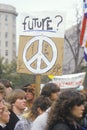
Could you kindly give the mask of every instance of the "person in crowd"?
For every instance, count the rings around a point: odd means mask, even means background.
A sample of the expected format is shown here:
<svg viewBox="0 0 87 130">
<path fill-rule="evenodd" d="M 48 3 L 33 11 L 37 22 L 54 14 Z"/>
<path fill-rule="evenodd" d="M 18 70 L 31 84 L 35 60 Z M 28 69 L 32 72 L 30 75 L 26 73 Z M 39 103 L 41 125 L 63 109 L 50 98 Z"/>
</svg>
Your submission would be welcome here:
<svg viewBox="0 0 87 130">
<path fill-rule="evenodd" d="M 79 92 L 76 90 L 74 90 L 70 89 L 72 90 L 67 90 L 63 92 L 62 91 L 59 97 L 56 101 L 54 105 L 52 106 L 48 116 L 47 125 L 47 126 L 46 130 L 80 130 L 82 129 L 80 125 L 79 126 L 78 121 L 82 118 L 84 110 L 84 104 L 85 100 L 84 95 L 83 95 Z"/>
<path fill-rule="evenodd" d="M 43 95 L 47 97 L 49 97 L 52 102 L 52 104 L 57 100 L 60 93 L 60 89 L 56 83 L 48 82 L 50 83 L 46 83 L 43 87 L 41 91 L 41 95 Z M 31 130 L 45 130 L 47 123 L 48 114 L 50 110 L 50 106 L 44 113 L 40 115 L 34 120 Z"/>
<path fill-rule="evenodd" d="M 0 83 L 2 83 L 5 87 L 6 94 L 9 94 L 12 90 L 12 85 L 11 81 L 10 81 L 6 79 L 0 79 Z"/>
<path fill-rule="evenodd" d="M 82 119 L 79 121 L 81 122 L 79 122 L 83 129 L 83 130 L 87 130 L 87 90 L 84 90 L 80 92 L 83 93 L 86 99 L 84 105 L 85 107 Z"/>
<path fill-rule="evenodd" d="M 7 122 L 6 130 L 14 130 L 15 124 L 16 124 L 18 120 L 22 119 L 22 115 L 26 107 L 26 102 L 25 95 L 26 95 L 24 91 L 20 89 L 16 89 L 12 91 L 13 92 L 9 94 L 7 98 L 8 103 L 12 104 L 11 105 L 10 115 L 10 119 L 8 123 Z"/>
<path fill-rule="evenodd" d="M 41 91 L 41 94 L 39 95 L 43 95 L 50 98 L 52 102 L 53 100 L 53 102 L 58 98 L 59 92 L 60 94 L 60 89 L 56 83 L 48 82 L 50 83 L 46 83 L 43 87 Z"/>
<path fill-rule="evenodd" d="M 47 108 L 51 106 L 51 101 L 48 97 L 42 96 L 38 96 L 40 97 L 36 98 L 32 106 L 30 112 L 29 109 L 27 113 L 26 111 L 26 115 L 25 113 L 23 117 L 25 118 L 21 120 L 17 122 L 17 123 L 14 130 L 30 130 L 30 129 L 32 126 L 32 124 L 36 117 L 46 111 L 46 109 L 49 109 Z"/>
<path fill-rule="evenodd" d="M 27 83 L 29 84 L 24 85 L 23 89 L 26 93 L 27 106 L 28 108 L 32 108 L 31 107 L 34 101 L 35 95 L 35 88 L 31 85 L 33 84 Z"/>
<path fill-rule="evenodd" d="M 5 91 L 5 87 L 1 82 L 0 85 L 0 110 L 1 112 L 4 105 L 4 100 L 6 95 Z"/>
<path fill-rule="evenodd" d="M 9 104 L 5 102 L 3 107 L 2 110 L 1 112 L 0 110 L 0 130 L 5 130 L 6 129 L 6 125 L 9 121 L 10 117 L 10 112 L 9 111 L 10 105 Z"/>
</svg>

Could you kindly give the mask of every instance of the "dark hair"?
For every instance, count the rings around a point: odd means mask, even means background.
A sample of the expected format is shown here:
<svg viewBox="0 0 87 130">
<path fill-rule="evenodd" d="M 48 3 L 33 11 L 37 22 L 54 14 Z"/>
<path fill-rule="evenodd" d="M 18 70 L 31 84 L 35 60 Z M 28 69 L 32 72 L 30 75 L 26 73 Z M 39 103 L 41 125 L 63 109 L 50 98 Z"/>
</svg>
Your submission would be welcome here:
<svg viewBox="0 0 87 130">
<path fill-rule="evenodd" d="M 79 92 L 76 90 L 67 90 L 65 91 L 60 93 L 59 97 L 56 101 L 54 105 L 52 107 L 50 113 L 49 112 L 48 123 L 47 130 L 52 130 L 52 129 L 54 126 L 55 125 L 59 122 L 65 122 L 67 121 L 68 123 L 72 123 L 73 119 L 76 119 L 76 117 L 74 117 L 71 111 L 72 110 L 74 106 L 79 106 L 83 104 L 85 100 L 85 99 L 84 95 Z"/>
<path fill-rule="evenodd" d="M 25 88 L 29 86 L 31 86 L 31 84 L 29 83 L 26 84 L 22 87 Z"/>
<path fill-rule="evenodd" d="M 46 83 L 43 87 L 41 91 L 41 95 L 43 95 L 49 97 L 50 97 L 52 93 L 59 92 L 60 90 L 60 89 L 56 83 Z"/>
<path fill-rule="evenodd" d="M 11 87 L 12 89 L 12 82 L 6 79 L 0 79 L 0 83 L 1 83 L 7 88 Z"/>
<path fill-rule="evenodd" d="M 44 111 L 50 107 L 52 103 L 50 99 L 49 98 L 42 95 L 37 98 L 36 99 L 33 104 L 32 108 L 31 109 L 32 114 L 33 112 L 35 119 L 38 115 L 37 108 L 39 108 L 43 111 Z"/>
</svg>

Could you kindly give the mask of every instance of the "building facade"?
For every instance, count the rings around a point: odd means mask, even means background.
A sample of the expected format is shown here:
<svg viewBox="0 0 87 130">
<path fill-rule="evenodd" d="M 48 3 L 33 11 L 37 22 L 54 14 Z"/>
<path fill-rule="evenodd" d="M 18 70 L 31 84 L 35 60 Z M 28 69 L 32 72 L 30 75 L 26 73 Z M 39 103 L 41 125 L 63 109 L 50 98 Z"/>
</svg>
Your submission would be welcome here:
<svg viewBox="0 0 87 130">
<path fill-rule="evenodd" d="M 14 60 L 16 60 L 16 17 L 17 15 L 16 8 L 10 5 L 2 4 L 0 4 L 0 55 L 1 59 L 2 57 L 4 58 L 4 62 L 9 63 Z"/>
</svg>

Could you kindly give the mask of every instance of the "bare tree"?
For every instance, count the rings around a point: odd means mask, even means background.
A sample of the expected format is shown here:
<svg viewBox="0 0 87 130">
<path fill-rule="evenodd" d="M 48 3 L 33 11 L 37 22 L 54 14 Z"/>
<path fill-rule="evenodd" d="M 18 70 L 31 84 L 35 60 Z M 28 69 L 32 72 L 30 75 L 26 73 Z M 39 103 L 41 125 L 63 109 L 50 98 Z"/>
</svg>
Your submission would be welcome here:
<svg viewBox="0 0 87 130">
<path fill-rule="evenodd" d="M 84 61 L 84 51 L 82 47 L 80 47 L 79 39 L 80 35 L 80 30 L 81 20 L 81 16 L 80 18 L 78 10 L 76 7 L 76 25 L 72 26 L 72 28 L 66 31 L 64 38 L 65 42 L 65 47 L 66 51 L 64 52 L 68 53 L 64 55 L 66 55 L 65 58 L 65 62 L 67 63 L 64 63 L 63 69 L 65 69 L 64 72 L 65 70 L 68 71 L 64 73 L 76 73 L 81 71 L 82 62 Z M 67 58 L 68 56 L 68 60 Z"/>
</svg>

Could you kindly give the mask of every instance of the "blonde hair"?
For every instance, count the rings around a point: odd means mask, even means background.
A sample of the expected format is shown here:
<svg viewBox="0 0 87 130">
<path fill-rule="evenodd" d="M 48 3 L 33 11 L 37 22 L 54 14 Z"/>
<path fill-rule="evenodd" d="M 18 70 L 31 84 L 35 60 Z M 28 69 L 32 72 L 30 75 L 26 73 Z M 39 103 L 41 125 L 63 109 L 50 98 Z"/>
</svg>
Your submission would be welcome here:
<svg viewBox="0 0 87 130">
<path fill-rule="evenodd" d="M 23 114 L 23 118 L 28 119 L 33 121 L 35 118 L 31 110 L 32 109 L 25 111 Z"/>
<path fill-rule="evenodd" d="M 17 99 L 25 98 L 25 92 L 23 90 L 19 89 L 14 89 L 16 90 L 12 90 L 12 92 L 8 95 L 7 96 L 7 100 L 6 101 L 11 104 L 11 107 L 12 107 L 12 104 L 16 102 Z M 11 108 L 11 109 L 12 109 L 12 108 Z"/>
<path fill-rule="evenodd" d="M 9 111 L 11 107 L 9 103 L 8 102 L 4 102 L 4 105 L 1 111 L 0 112 L 3 113 L 6 108 L 7 108 Z"/>
</svg>

